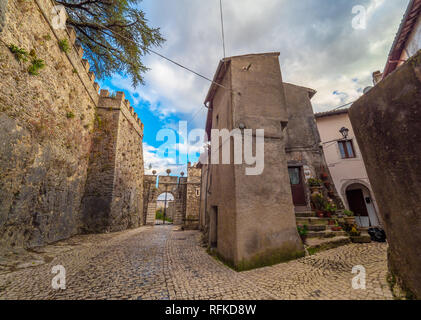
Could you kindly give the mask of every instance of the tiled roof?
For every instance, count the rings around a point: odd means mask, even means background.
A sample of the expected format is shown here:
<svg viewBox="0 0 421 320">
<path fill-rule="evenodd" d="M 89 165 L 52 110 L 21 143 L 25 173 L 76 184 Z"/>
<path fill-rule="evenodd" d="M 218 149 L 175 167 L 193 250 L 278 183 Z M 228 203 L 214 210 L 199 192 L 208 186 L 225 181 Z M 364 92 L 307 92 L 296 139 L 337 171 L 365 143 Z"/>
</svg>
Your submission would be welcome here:
<svg viewBox="0 0 421 320">
<path fill-rule="evenodd" d="M 348 113 L 349 108 L 344 108 L 342 109 L 335 110 L 324 112 L 316 113 L 315 116 L 316 118 L 320 118 L 330 116 L 344 114 Z"/>
</svg>

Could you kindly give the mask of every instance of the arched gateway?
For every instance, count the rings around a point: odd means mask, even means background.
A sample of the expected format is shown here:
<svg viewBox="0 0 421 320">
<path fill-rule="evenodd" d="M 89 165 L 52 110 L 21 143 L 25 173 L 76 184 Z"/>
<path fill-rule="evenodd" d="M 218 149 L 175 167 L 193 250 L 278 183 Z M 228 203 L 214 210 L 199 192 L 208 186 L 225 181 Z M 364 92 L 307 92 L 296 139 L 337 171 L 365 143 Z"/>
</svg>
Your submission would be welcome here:
<svg viewBox="0 0 421 320">
<path fill-rule="evenodd" d="M 190 229 L 194 229 L 198 228 L 199 220 L 200 188 L 201 170 L 193 166 L 189 162 L 188 167 L 188 177 L 185 177 L 183 172 L 180 177 L 174 176 L 169 176 L 170 170 L 167 176 L 157 176 L 155 171 L 153 175 L 144 175 L 144 225 L 155 225 L 155 221 L 158 196 L 167 193 L 173 195 L 174 200 L 168 208 L 167 216 L 172 219 L 174 225 L 182 225 L 186 228 Z"/>
</svg>

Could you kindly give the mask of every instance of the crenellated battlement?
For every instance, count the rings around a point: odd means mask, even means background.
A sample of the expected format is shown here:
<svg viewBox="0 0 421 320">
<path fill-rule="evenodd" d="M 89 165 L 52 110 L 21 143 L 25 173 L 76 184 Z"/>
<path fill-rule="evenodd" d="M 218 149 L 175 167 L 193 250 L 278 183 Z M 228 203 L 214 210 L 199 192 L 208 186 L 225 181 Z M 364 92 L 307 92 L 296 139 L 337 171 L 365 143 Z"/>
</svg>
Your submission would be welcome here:
<svg viewBox="0 0 421 320">
<path fill-rule="evenodd" d="M 100 93 L 99 98 L 98 108 L 102 108 L 116 110 L 120 110 L 129 122 L 139 134 L 139 135 L 143 136 L 143 132 L 144 126 L 134 109 L 130 104 L 129 100 L 125 99 L 125 95 L 124 92 L 117 92 L 115 96 L 110 96 L 109 90 L 101 89 Z"/>
<path fill-rule="evenodd" d="M 64 239 L 82 232 L 112 232 L 140 226 L 143 222 L 143 124 L 122 91 L 111 97 L 107 90 L 101 90 L 94 73 L 77 38 L 75 30 L 71 28 L 61 29 L 54 26 L 54 2 L 50 0 L 37 0 L 31 1 L 9 0 L 5 4 L 3 29 L 0 34 L 0 83 L 9 84 L 0 87 L 0 115 L 2 120 L 0 135 L 4 142 L 2 151 L 11 155 L 10 161 L 0 162 L 0 177 L 13 183 L 0 185 L 0 219 L 5 223 L 0 230 L 0 244 L 29 247 L 38 246 Z M 44 68 L 36 75 L 28 73 L 29 61 L 25 63 L 19 62 L 8 47 L 12 44 L 29 52 L 34 51 L 36 56 L 45 62 Z M 12 206 L 14 211 L 13 219 L 23 222 L 16 225 L 8 216 Z M 13 197 L 23 189 L 27 190 L 24 197 Z M 66 50 L 60 44 L 63 40 L 67 41 L 70 50 Z M 49 197 L 39 197 L 39 189 Z M 38 221 L 36 225 L 26 217 L 32 217 Z M 22 183 L 32 180 L 30 188 Z M 55 199 L 53 208 L 49 199 Z M 17 168 L 15 163 L 23 163 Z"/>
</svg>

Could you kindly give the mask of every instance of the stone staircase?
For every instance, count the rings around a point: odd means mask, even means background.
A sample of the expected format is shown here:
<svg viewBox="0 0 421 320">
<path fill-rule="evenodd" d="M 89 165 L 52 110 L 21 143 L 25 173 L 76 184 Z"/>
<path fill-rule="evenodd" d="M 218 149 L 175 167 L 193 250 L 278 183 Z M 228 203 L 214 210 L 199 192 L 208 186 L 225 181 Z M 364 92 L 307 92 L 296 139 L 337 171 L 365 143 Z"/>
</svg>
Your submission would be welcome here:
<svg viewBox="0 0 421 320">
<path fill-rule="evenodd" d="M 350 238 L 345 231 L 334 231 L 335 225 L 329 225 L 329 221 L 336 218 L 321 218 L 317 217 L 315 212 L 311 211 L 301 211 L 296 213 L 296 218 L 297 226 L 301 226 L 307 225 L 308 229 L 308 233 L 307 237 L 306 246 L 307 251 L 311 254 L 318 252 L 335 248 L 341 246 L 346 245 L 352 243 Z"/>
</svg>

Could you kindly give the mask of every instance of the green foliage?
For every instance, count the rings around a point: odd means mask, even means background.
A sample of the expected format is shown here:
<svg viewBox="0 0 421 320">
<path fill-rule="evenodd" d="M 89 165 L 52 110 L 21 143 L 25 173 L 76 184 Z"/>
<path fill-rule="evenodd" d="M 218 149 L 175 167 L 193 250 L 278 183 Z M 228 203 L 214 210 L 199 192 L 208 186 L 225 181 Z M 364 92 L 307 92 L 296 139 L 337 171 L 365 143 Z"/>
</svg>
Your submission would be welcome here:
<svg viewBox="0 0 421 320">
<path fill-rule="evenodd" d="M 313 178 L 309 178 L 311 179 L 308 179 L 308 183 L 310 187 L 317 187 L 321 186 L 323 182 L 321 180 Z"/>
<path fill-rule="evenodd" d="M 308 234 L 308 226 L 306 225 L 302 226 L 301 228 L 301 226 L 297 226 L 298 234 L 299 232 L 300 237 L 306 237 Z"/>
<path fill-rule="evenodd" d="M 12 44 L 9 45 L 9 50 L 13 53 L 15 57 L 19 62 L 23 61 L 24 62 L 28 61 L 28 56 L 29 56 L 28 52 L 24 49 Z"/>
<path fill-rule="evenodd" d="M 67 119 L 73 119 L 75 116 L 75 114 L 71 111 L 67 112 L 66 115 Z"/>
<path fill-rule="evenodd" d="M 67 23 L 75 29 L 79 40 L 94 72 L 99 79 L 110 76 L 115 73 L 125 73 L 132 77 L 133 86 L 144 83 L 143 75 L 148 69 L 142 62 L 142 57 L 149 53 L 149 49 L 154 46 L 158 46 L 164 41 L 159 28 L 150 27 L 144 13 L 140 8 L 141 0 L 108 0 L 86 1 L 77 2 L 73 0 L 62 0 L 58 2 L 65 7 L 69 17 Z"/>
<path fill-rule="evenodd" d="M 36 58 L 34 58 L 31 60 L 31 64 L 29 68 L 28 69 L 29 74 L 34 75 L 39 75 L 39 71 L 44 68 L 45 68 L 46 64 L 45 64 L 44 60 Z"/>
<path fill-rule="evenodd" d="M 162 209 L 160 209 L 156 211 L 156 220 L 161 220 L 161 222 L 164 218 L 164 213 Z M 166 223 L 167 222 L 173 223 L 171 222 L 173 222 L 167 215 L 165 218 Z"/>
<path fill-rule="evenodd" d="M 63 52 L 68 53 L 70 51 L 70 47 L 69 43 L 67 39 L 63 39 L 58 42 L 60 48 Z"/>
<path fill-rule="evenodd" d="M 325 207 L 325 211 L 331 214 L 332 215 L 334 215 L 336 213 L 337 209 L 336 205 L 332 203 L 327 203 Z"/>
<path fill-rule="evenodd" d="M 349 210 L 344 210 L 344 214 L 349 217 L 353 217 L 354 216 L 354 212 L 353 212 Z"/>
<path fill-rule="evenodd" d="M 324 211 L 327 205 L 327 201 L 322 194 L 318 193 L 316 193 L 311 196 L 311 200 L 316 210 L 323 211 Z"/>
</svg>

